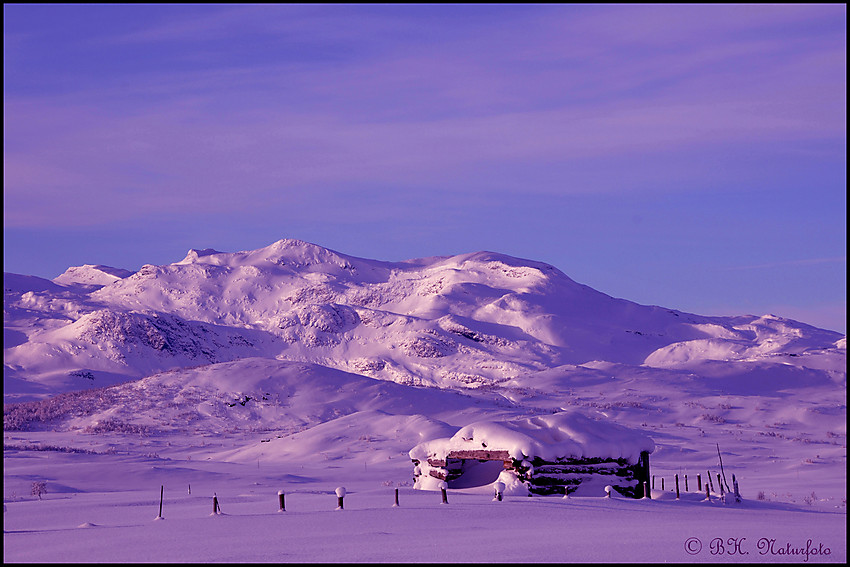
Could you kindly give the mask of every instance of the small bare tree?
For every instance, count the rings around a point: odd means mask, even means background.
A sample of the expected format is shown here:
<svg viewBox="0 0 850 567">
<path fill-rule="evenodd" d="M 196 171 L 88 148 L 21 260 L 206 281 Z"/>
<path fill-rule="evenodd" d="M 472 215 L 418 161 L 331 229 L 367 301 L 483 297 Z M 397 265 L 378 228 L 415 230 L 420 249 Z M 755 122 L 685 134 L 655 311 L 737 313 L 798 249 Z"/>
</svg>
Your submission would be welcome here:
<svg viewBox="0 0 850 567">
<path fill-rule="evenodd" d="M 31 493 L 33 496 L 37 496 L 40 501 L 42 499 L 42 495 L 47 493 L 46 485 L 46 481 L 34 481 L 32 484 Z"/>
</svg>

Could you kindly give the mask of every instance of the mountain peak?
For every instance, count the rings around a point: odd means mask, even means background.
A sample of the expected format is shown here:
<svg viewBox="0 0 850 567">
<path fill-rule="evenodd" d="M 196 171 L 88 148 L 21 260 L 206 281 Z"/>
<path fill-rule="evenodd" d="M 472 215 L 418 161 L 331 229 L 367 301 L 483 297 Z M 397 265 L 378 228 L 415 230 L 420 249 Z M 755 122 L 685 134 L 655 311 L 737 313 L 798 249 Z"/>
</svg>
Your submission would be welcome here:
<svg viewBox="0 0 850 567">
<path fill-rule="evenodd" d="M 179 265 L 203 262 L 203 259 L 209 259 L 210 256 L 217 255 L 223 253 L 211 248 L 207 248 L 205 249 L 190 249 L 184 259 L 174 264 Z"/>
<path fill-rule="evenodd" d="M 270 264 L 278 266 L 289 266 L 295 268 L 324 264 L 350 269 L 352 265 L 351 258 L 320 246 L 296 239 L 281 239 L 271 244 L 258 249 L 231 253 L 219 251 L 211 248 L 203 249 L 190 249 L 185 258 L 172 265 L 203 264 L 208 264 L 233 267 L 246 266 L 255 266 L 259 267 Z"/>
</svg>

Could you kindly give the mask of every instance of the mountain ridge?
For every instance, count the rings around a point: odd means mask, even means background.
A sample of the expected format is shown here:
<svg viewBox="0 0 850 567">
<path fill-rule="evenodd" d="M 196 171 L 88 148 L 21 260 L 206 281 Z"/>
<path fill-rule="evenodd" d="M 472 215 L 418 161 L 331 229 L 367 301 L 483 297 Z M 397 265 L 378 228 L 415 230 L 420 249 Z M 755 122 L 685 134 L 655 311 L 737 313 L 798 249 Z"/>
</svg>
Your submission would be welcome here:
<svg viewBox="0 0 850 567">
<path fill-rule="evenodd" d="M 843 335 L 775 316 L 703 316 L 615 298 L 578 283 L 550 264 L 486 251 L 392 262 L 358 258 L 295 239 L 282 239 L 260 249 L 232 253 L 192 248 L 181 261 L 158 266 L 147 264 L 135 272 L 94 264 L 70 269 L 52 281 L 5 274 L 5 375 L 20 388 L 30 382 L 35 390 L 66 391 L 81 386 L 79 375 L 91 376 L 89 385 L 103 385 L 191 365 L 216 363 L 256 356 L 314 363 L 375 378 L 407 384 L 473 389 L 568 364 L 579 365 L 595 360 L 635 365 L 684 368 L 709 360 L 763 361 L 781 355 L 795 364 L 818 359 L 818 352 L 841 351 Z M 33 392 L 3 390 L 7 398 L 27 399 Z M 835 372 L 835 363 L 820 363 Z"/>
</svg>

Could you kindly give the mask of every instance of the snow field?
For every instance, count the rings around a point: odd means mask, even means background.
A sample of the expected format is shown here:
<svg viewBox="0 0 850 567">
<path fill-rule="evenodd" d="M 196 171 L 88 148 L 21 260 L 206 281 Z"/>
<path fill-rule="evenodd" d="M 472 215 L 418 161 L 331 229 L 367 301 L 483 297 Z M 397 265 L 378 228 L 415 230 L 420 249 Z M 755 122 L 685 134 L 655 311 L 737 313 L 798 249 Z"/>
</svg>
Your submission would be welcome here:
<svg viewBox="0 0 850 567">
<path fill-rule="evenodd" d="M 500 502 L 494 500 L 492 486 L 448 491 L 448 504 L 442 504 L 440 491 L 420 491 L 385 479 L 399 473 L 390 465 L 365 467 L 353 463 L 262 466 L 230 463 L 29 451 L 11 453 L 5 460 L 4 562 L 545 562 L 666 561 L 803 561 L 804 555 L 781 555 L 782 551 L 817 548 L 829 550 L 829 555 L 809 555 L 808 561 L 844 562 L 846 558 L 846 510 L 841 507 L 796 505 L 748 498 L 741 504 L 724 504 L 713 495 L 710 504 L 700 492 L 682 493 L 679 501 L 671 491 L 654 490 L 652 500 L 596 497 L 506 497 Z M 42 501 L 29 494 L 29 480 L 45 476 L 64 479 L 64 484 L 49 480 Z M 337 510 L 336 487 L 345 486 L 344 510 Z M 286 493 L 286 512 L 279 512 L 278 490 Z M 160 487 L 164 486 L 163 519 L 158 520 Z M 217 496 L 222 514 L 213 516 L 213 493 Z M 394 489 L 399 488 L 400 507 L 394 507 Z M 109 462 L 110 475 L 96 475 Z"/>
</svg>

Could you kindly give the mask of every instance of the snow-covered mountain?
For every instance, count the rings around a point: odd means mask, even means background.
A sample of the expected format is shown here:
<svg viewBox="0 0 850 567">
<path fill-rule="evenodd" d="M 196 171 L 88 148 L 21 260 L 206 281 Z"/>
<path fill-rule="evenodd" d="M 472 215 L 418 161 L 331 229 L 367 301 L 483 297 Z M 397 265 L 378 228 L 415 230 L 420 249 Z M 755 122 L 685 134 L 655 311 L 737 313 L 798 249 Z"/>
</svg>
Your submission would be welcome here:
<svg viewBox="0 0 850 567">
<path fill-rule="evenodd" d="M 392 262 L 356 258 L 301 241 L 285 239 L 258 250 L 231 253 L 191 249 L 183 260 L 164 266 L 145 265 L 135 273 L 96 264 L 71 268 L 52 281 L 6 273 L 4 279 L 4 394 L 6 401 L 112 384 L 164 371 L 255 357 L 311 363 L 401 384 L 467 389 L 533 381 L 533 376 L 569 365 L 615 364 L 689 371 L 706 367 L 711 375 L 757 375 L 774 372 L 781 377 L 800 369 L 840 382 L 846 374 L 843 335 L 774 316 L 706 317 L 610 297 L 576 282 L 551 265 L 490 252 Z"/>
</svg>

